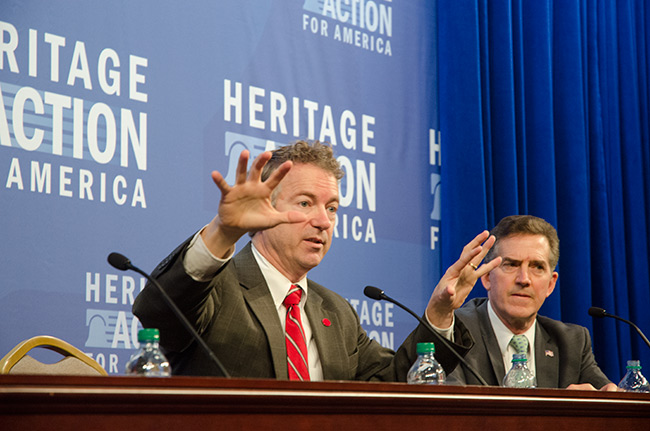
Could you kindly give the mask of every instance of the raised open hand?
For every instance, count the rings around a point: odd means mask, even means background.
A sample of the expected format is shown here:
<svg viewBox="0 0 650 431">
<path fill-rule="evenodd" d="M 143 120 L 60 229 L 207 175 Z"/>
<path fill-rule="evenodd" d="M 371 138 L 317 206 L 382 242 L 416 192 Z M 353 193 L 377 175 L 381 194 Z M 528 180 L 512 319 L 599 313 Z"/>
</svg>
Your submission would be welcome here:
<svg viewBox="0 0 650 431">
<path fill-rule="evenodd" d="M 481 265 L 481 262 L 489 250 L 494 245 L 495 239 L 488 231 L 483 231 L 464 247 L 460 257 L 454 264 L 449 267 L 434 289 L 426 310 L 427 315 L 432 324 L 440 328 L 446 328 L 451 325 L 453 317 L 453 311 L 462 306 L 478 279 L 498 266 L 501 262 L 501 258 L 497 257 L 491 261 Z"/>
<path fill-rule="evenodd" d="M 279 166 L 265 181 L 261 180 L 262 170 L 273 155 L 269 152 L 263 152 L 253 162 L 250 170 L 247 174 L 247 167 L 250 153 L 246 149 L 240 155 L 236 172 L 236 180 L 233 186 L 228 185 L 222 174 L 217 171 L 212 171 L 212 179 L 221 191 L 221 198 L 217 215 L 202 233 L 203 238 L 210 251 L 221 257 L 242 236 L 248 232 L 267 229 L 282 223 L 292 223 L 306 220 L 305 215 L 297 211 L 280 212 L 275 209 L 272 202 L 272 196 L 273 192 L 292 167 L 292 163 L 288 161 Z"/>
</svg>

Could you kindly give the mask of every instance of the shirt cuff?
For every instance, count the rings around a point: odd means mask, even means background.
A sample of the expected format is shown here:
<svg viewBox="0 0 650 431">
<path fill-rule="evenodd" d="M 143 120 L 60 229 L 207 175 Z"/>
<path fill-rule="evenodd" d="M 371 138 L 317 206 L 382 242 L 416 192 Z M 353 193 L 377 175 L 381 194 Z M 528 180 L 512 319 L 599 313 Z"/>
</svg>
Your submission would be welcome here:
<svg viewBox="0 0 650 431">
<path fill-rule="evenodd" d="M 224 259 L 218 258 L 211 253 L 205 244 L 200 234 L 203 228 L 192 238 L 185 254 L 183 265 L 186 273 L 194 280 L 200 282 L 210 281 L 221 267 L 231 259 L 234 254 L 234 246 L 232 253 Z"/>
<path fill-rule="evenodd" d="M 452 323 L 449 328 L 439 328 L 432 324 L 428 317 L 428 316 L 425 312 L 425 317 L 430 326 L 437 332 L 441 335 L 448 340 L 452 342 L 455 342 L 454 338 L 455 314 L 452 315 Z"/>
</svg>

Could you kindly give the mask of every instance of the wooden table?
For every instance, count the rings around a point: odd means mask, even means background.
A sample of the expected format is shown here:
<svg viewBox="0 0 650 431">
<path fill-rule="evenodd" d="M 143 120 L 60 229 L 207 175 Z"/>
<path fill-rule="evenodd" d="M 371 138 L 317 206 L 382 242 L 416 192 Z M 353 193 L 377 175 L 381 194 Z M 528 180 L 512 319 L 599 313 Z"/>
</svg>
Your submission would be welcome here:
<svg viewBox="0 0 650 431">
<path fill-rule="evenodd" d="M 171 378 L 36 376 L 0 375 L 0 430 L 176 430 L 186 431 L 198 429 L 251 430 L 417 430 L 546 430 L 630 430 L 641 431 L 650 430 L 650 394 L 618 393 L 538 389 L 514 389 L 494 387 L 415 386 L 397 383 L 319 382 L 294 382 L 267 380 L 175 377 Z"/>
</svg>

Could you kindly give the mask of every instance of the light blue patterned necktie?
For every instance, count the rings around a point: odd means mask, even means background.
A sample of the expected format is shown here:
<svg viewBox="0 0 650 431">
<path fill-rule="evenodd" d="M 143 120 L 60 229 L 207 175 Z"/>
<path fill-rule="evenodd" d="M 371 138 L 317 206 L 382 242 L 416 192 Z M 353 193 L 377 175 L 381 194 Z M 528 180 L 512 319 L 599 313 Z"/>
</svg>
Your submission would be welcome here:
<svg viewBox="0 0 650 431">
<path fill-rule="evenodd" d="M 517 354 L 523 354 L 528 355 L 528 348 L 529 344 L 528 340 L 525 335 L 519 334 L 521 335 L 514 335 L 511 340 L 509 344 L 514 348 Z"/>
</svg>

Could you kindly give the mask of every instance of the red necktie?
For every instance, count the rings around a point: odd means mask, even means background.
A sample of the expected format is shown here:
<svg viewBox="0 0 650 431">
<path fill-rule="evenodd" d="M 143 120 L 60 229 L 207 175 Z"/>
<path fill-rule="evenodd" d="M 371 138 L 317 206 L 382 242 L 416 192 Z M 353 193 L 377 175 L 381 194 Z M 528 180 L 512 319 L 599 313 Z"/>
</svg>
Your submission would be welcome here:
<svg viewBox="0 0 650 431">
<path fill-rule="evenodd" d="M 287 308 L 285 332 L 286 332 L 286 344 L 288 367 L 289 380 L 310 380 L 308 366 L 306 342 L 301 320 L 299 304 L 303 291 L 298 285 L 292 285 L 290 290 L 283 302 L 284 306 Z"/>
</svg>

